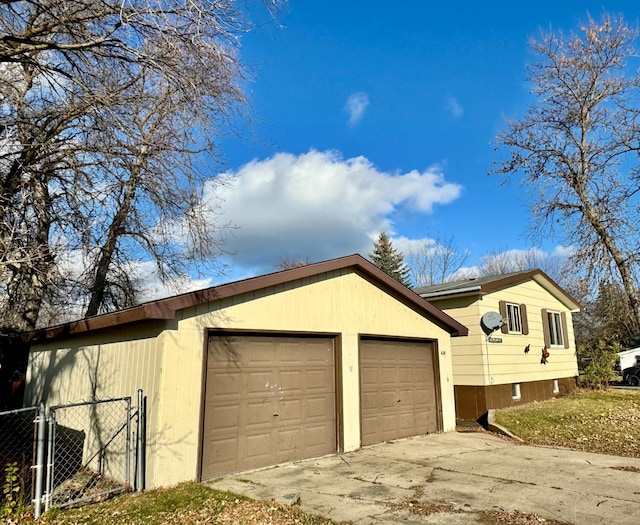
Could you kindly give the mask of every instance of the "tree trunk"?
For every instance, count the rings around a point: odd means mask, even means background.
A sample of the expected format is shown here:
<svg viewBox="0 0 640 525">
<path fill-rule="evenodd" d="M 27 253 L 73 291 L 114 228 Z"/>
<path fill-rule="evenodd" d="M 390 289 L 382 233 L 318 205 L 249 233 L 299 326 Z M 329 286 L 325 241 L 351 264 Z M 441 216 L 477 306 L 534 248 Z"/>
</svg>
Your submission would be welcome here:
<svg viewBox="0 0 640 525">
<path fill-rule="evenodd" d="M 98 261 L 93 284 L 90 289 L 91 293 L 90 301 L 85 313 L 85 317 L 93 316 L 98 314 L 103 302 L 107 283 L 108 274 L 118 241 L 122 233 L 123 227 L 131 208 L 136 192 L 141 175 L 141 169 L 137 166 L 126 183 L 125 194 L 122 202 L 109 227 L 106 240 L 100 252 L 100 257 Z"/>
<path fill-rule="evenodd" d="M 51 225 L 50 211 L 51 207 L 51 201 L 46 180 L 37 180 L 33 177 L 32 182 L 32 187 L 34 194 L 34 214 L 37 218 L 30 236 L 23 249 L 28 254 L 28 263 L 22 262 L 11 267 L 11 276 L 7 283 L 8 306 L 5 317 L 5 326 L 18 331 L 28 331 L 36 328 L 39 314 L 46 293 L 49 288 L 52 267 L 54 258 L 49 248 L 49 237 Z"/>
<path fill-rule="evenodd" d="M 600 215 L 593 205 L 588 197 L 585 189 L 582 184 L 575 184 L 574 188 L 582 204 L 584 216 L 590 224 L 612 258 L 620 276 L 629 304 L 634 316 L 637 326 L 640 326 L 640 302 L 636 288 L 634 284 L 632 269 L 628 259 L 621 251 L 601 219 Z"/>
</svg>

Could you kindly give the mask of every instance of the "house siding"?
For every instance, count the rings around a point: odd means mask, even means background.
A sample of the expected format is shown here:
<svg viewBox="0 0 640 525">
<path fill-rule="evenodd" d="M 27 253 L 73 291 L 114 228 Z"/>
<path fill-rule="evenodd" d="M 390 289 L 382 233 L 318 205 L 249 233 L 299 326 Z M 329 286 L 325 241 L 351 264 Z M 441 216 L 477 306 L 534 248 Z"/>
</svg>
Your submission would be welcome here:
<svg viewBox="0 0 640 525">
<path fill-rule="evenodd" d="M 529 330 L 528 335 L 496 333 L 496 337 L 502 339 L 503 343 L 488 343 L 489 366 L 490 370 L 489 385 L 543 381 L 578 376 L 573 324 L 570 310 L 538 283 L 531 280 L 512 287 L 489 294 L 482 300 L 483 304 L 490 304 L 496 311 L 500 300 L 521 304 L 526 304 Z M 568 342 L 568 346 L 549 347 L 550 356 L 547 364 L 540 364 L 542 350 L 545 346 L 542 311 L 546 309 L 566 314 L 566 332 L 564 336 Z M 524 350 L 528 344 L 530 348 L 529 354 L 525 354 Z"/>
<path fill-rule="evenodd" d="M 51 406 L 102 399 L 131 396 L 133 404 L 137 402 L 137 390 L 142 389 L 147 397 L 148 413 L 147 426 L 149 435 L 158 435 L 158 416 L 161 412 L 158 395 L 161 378 L 163 352 L 162 337 L 164 323 L 150 323 L 146 325 L 129 326 L 124 329 L 98 331 L 87 337 L 72 337 L 63 342 L 58 341 L 31 345 L 24 401 L 25 405 L 36 405 L 45 400 L 47 408 Z M 154 469 L 148 468 L 146 473 L 149 486 L 154 486 Z M 148 448 L 148 465 L 154 464 L 153 447 Z"/>
<path fill-rule="evenodd" d="M 570 310 L 559 300 L 533 279 L 478 297 L 430 301 L 435 305 L 469 328 L 469 337 L 452 339 L 454 385 L 479 386 L 508 385 L 515 383 L 532 382 L 574 377 L 578 374 L 573 326 Z M 481 316 L 489 312 L 498 312 L 500 300 L 527 306 L 528 335 L 495 332 L 491 335 L 502 342 L 488 342 L 480 324 Z M 542 309 L 566 313 L 568 347 L 551 347 L 547 365 L 540 364 L 542 349 L 545 345 L 542 318 Z M 529 354 L 523 351 L 528 344 L 530 348 Z"/>
</svg>

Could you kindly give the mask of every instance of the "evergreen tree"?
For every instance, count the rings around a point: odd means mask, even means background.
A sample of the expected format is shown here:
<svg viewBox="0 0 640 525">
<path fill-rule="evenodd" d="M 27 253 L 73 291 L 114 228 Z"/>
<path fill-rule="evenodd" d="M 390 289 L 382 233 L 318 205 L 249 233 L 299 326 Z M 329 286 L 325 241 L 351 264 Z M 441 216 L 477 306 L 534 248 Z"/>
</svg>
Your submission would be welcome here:
<svg viewBox="0 0 640 525">
<path fill-rule="evenodd" d="M 406 286 L 410 286 L 409 277 L 409 270 L 405 264 L 404 259 L 404 255 L 393 247 L 391 241 L 384 231 L 379 234 L 378 240 L 374 244 L 373 252 L 368 255 L 374 265 L 401 283 Z"/>
</svg>

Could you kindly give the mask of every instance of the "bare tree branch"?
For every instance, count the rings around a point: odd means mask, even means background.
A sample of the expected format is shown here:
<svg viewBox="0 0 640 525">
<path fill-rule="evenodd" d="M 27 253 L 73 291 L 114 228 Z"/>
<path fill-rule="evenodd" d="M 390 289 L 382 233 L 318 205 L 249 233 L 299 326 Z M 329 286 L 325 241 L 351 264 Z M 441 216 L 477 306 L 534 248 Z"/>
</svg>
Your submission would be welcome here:
<svg viewBox="0 0 640 525">
<path fill-rule="evenodd" d="M 197 270 L 205 272 L 217 268 L 214 257 L 222 251 L 224 225 L 219 222 L 216 202 L 203 202 L 203 185 L 221 183 L 209 169 L 222 160 L 216 143 L 220 134 L 232 132 L 235 119 L 247 117 L 246 101 L 240 85 L 247 72 L 238 58 L 239 37 L 253 27 L 244 16 L 244 4 L 230 0 L 123 0 L 27 0 L 0 3 L 0 131 L 10 138 L 0 149 L 0 289 L 7 292 L 5 303 L 0 305 L 0 325 L 22 330 L 36 327 L 43 307 L 58 304 L 57 293 L 86 307 L 87 316 L 137 302 L 136 278 L 130 274 L 131 263 L 153 260 L 159 276 L 167 279 Z M 81 262 L 83 269 L 74 273 L 63 267 L 63 260 Z M 264 2 L 270 10 L 276 3 Z"/>
<path fill-rule="evenodd" d="M 539 238 L 548 237 L 559 226 L 567 244 L 577 248 L 571 259 L 576 272 L 585 271 L 593 284 L 616 276 L 622 282 L 628 302 L 636 320 L 640 322 L 640 299 L 637 292 L 639 240 L 638 195 L 640 136 L 640 84 L 637 71 L 628 65 L 628 60 L 635 56 L 634 44 L 639 32 L 627 26 L 621 17 L 605 15 L 599 22 L 590 18 L 577 35 L 543 34 L 540 40 L 533 40 L 532 46 L 540 61 L 530 66 L 529 77 L 537 99 L 523 118 L 510 121 L 496 140 L 509 152 L 509 156 L 499 161 L 494 172 L 511 177 L 517 176 L 537 194 L 532 208 L 533 214 L 532 233 Z"/>
</svg>

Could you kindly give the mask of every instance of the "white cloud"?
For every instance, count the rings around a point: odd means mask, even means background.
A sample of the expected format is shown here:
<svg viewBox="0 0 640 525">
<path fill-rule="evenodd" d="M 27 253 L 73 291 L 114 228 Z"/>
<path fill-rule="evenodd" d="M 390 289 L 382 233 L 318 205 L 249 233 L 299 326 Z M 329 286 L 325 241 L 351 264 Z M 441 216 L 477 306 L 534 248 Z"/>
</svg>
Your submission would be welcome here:
<svg viewBox="0 0 640 525">
<path fill-rule="evenodd" d="M 557 245 L 553 251 L 553 255 L 556 256 L 564 258 L 568 258 L 572 256 L 576 253 L 576 250 L 574 246 L 570 246 L 566 247 L 567 246 Z"/>
<path fill-rule="evenodd" d="M 392 237 L 391 239 L 394 248 L 403 253 L 406 259 L 411 253 L 419 253 L 423 251 L 427 248 L 431 250 L 436 248 L 436 242 L 434 239 L 428 238 L 411 239 L 404 236 Z"/>
<path fill-rule="evenodd" d="M 454 97 L 450 97 L 447 102 L 447 108 L 450 112 L 454 118 L 460 118 L 463 116 L 464 110 L 458 99 Z"/>
<path fill-rule="evenodd" d="M 480 277 L 481 273 L 479 266 L 469 266 L 467 267 L 463 267 L 459 269 L 450 276 L 449 281 L 453 282 L 454 281 L 464 280 L 469 279 L 476 278 Z"/>
<path fill-rule="evenodd" d="M 357 92 L 350 95 L 348 98 L 344 109 L 349 114 L 348 125 L 354 125 L 362 119 L 366 110 L 369 105 L 369 98 L 367 94 L 363 92 Z"/>
<path fill-rule="evenodd" d="M 261 273 L 273 271 L 278 262 L 285 258 L 312 262 L 357 253 L 367 256 L 372 248 L 372 241 L 382 229 L 393 235 L 392 214 L 401 206 L 417 213 L 430 213 L 434 205 L 450 203 L 459 197 L 462 189 L 460 185 L 446 182 L 440 168 L 433 167 L 421 172 L 395 173 L 381 172 L 363 156 L 344 160 L 336 151 L 321 152 L 313 150 L 300 155 L 281 153 L 267 159 L 250 162 L 231 175 L 233 182 L 228 185 L 207 189 L 210 198 L 222 198 L 220 220 L 235 224 L 238 228 L 227 240 L 225 250 L 233 254 L 232 264 L 249 272 Z"/>
</svg>

